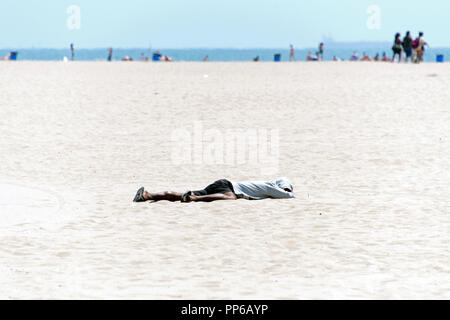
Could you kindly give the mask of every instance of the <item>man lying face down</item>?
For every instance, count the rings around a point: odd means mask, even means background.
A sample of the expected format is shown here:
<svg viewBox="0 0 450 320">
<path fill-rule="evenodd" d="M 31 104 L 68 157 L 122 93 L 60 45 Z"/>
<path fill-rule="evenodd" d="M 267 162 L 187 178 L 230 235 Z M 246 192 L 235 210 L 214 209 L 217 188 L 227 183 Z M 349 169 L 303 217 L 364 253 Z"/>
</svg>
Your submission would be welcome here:
<svg viewBox="0 0 450 320">
<path fill-rule="evenodd" d="M 147 191 L 142 186 L 137 192 L 133 202 L 157 201 L 166 200 L 170 201 L 193 202 L 208 202 L 220 200 L 235 200 L 239 199 L 258 200 L 270 198 L 275 199 L 282 199 L 295 198 L 292 185 L 287 178 L 283 177 L 273 181 L 257 181 L 235 182 L 231 182 L 225 179 L 218 180 L 204 188 L 206 189 L 195 191 L 188 191 L 184 193 L 170 192 L 152 193 Z"/>
</svg>

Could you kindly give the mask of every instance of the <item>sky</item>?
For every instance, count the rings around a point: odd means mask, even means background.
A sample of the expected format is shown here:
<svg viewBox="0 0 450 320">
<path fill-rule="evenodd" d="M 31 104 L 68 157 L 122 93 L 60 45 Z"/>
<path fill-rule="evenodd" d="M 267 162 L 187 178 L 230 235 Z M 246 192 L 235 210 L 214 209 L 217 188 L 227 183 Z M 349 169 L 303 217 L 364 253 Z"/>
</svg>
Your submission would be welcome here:
<svg viewBox="0 0 450 320">
<path fill-rule="evenodd" d="M 442 0 L 415 1 L 407 0 L 240 0 L 120 0 L 0 0 L 0 48 L 65 48 L 72 42 L 79 48 L 96 48 L 115 47 L 132 48 L 282 48 L 292 44 L 300 48 L 316 47 L 325 35 L 337 41 L 393 41 L 395 33 L 410 30 L 415 34 L 419 31 L 424 31 L 427 42 L 433 47 L 450 47 L 450 38 L 446 34 L 450 26 L 448 15 L 450 11 L 450 1 Z"/>
</svg>

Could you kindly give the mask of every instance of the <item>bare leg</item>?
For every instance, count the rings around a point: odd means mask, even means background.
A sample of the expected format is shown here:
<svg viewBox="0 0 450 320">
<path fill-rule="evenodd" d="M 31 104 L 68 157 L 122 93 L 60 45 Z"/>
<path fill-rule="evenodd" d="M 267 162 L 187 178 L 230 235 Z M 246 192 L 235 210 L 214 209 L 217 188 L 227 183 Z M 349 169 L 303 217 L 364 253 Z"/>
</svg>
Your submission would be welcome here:
<svg viewBox="0 0 450 320">
<path fill-rule="evenodd" d="M 229 193 L 222 194 L 222 193 L 200 196 L 191 195 L 190 197 L 191 201 L 196 202 L 209 202 L 221 200 L 237 200 L 237 196 L 232 192 L 227 192 Z"/>
<path fill-rule="evenodd" d="M 145 191 L 144 191 L 143 196 L 145 200 L 152 201 L 160 201 L 164 200 L 171 201 L 171 202 L 180 201 L 182 197 L 182 193 L 172 192 L 150 193 Z"/>
</svg>

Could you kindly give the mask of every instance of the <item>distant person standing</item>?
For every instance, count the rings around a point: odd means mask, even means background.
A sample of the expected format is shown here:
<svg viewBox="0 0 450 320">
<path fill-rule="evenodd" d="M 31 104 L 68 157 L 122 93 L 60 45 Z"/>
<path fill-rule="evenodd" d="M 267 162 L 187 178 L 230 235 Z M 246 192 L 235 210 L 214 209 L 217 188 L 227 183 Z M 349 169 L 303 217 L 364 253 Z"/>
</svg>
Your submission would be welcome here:
<svg viewBox="0 0 450 320">
<path fill-rule="evenodd" d="M 397 54 L 399 57 L 398 59 L 400 64 L 402 57 L 402 45 L 401 34 L 399 33 L 398 32 L 395 36 L 394 43 L 392 48 L 393 52 L 393 56 L 391 61 L 394 62 Z"/>
<path fill-rule="evenodd" d="M 111 48 L 109 48 L 108 51 L 109 52 L 108 56 L 107 61 L 112 61 L 112 59 L 113 49 Z"/>
<path fill-rule="evenodd" d="M 413 54 L 412 44 L 413 40 L 410 34 L 410 30 L 409 32 L 408 30 L 404 38 L 403 39 L 402 45 L 406 56 L 405 58 L 405 62 L 408 62 L 408 60 L 411 60 L 412 63 L 412 52 Z"/>
<path fill-rule="evenodd" d="M 203 60 L 203 62 L 208 62 L 209 61 L 209 57 L 210 56 L 206 55 Z"/>
<path fill-rule="evenodd" d="M 295 54 L 294 46 L 291 43 L 290 46 L 290 54 L 289 61 L 296 61 Z"/>
<path fill-rule="evenodd" d="M 324 49 L 324 44 L 323 42 L 319 44 L 319 48 L 318 55 L 321 61 L 323 61 Z"/>
<path fill-rule="evenodd" d="M 416 42 L 415 45 L 417 46 L 416 51 L 416 63 L 424 62 L 423 61 L 423 59 L 425 51 L 425 46 L 429 46 L 427 42 L 424 39 L 424 33 L 420 31 L 419 36 L 415 41 Z"/>
<path fill-rule="evenodd" d="M 388 59 L 386 52 L 383 52 L 382 59 L 383 62 L 388 62 L 389 61 L 389 57 Z"/>
<path fill-rule="evenodd" d="M 74 61 L 74 44 L 72 43 L 70 44 L 71 56 L 71 60 Z"/>
<path fill-rule="evenodd" d="M 413 63 L 417 63 L 417 52 L 419 45 L 419 38 L 416 38 L 416 39 L 412 41 L 412 51 L 413 49 L 412 57 L 412 61 Z"/>
</svg>

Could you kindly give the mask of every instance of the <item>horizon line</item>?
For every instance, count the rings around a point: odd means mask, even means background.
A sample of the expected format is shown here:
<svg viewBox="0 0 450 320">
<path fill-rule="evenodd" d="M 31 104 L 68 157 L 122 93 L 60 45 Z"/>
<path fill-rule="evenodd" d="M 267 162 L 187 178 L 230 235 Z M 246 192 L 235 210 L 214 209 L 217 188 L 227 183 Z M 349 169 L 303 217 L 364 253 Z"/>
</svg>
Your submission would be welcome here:
<svg viewBox="0 0 450 320">
<path fill-rule="evenodd" d="M 196 46 L 188 47 L 169 47 L 160 46 L 162 47 L 130 46 L 118 46 L 80 47 L 76 47 L 75 43 L 75 50 L 96 50 L 103 49 L 107 50 L 110 48 L 122 50 L 131 50 L 135 49 L 144 50 L 289 50 L 289 44 L 283 47 L 275 46 L 271 47 L 267 46 L 260 46 L 262 47 L 255 46 L 243 47 L 239 46 L 219 47 Z M 365 41 L 339 42 L 335 41 L 333 42 L 328 42 L 331 48 L 339 47 L 339 45 L 345 46 L 356 45 L 391 45 L 391 41 Z M 70 45 L 62 47 L 42 46 L 4 47 L 0 47 L 0 50 L 70 50 Z M 317 46 L 294 46 L 295 49 L 300 50 L 314 49 Z M 445 45 L 443 46 L 433 46 L 433 49 L 450 49 L 450 45 Z M 328 43 L 324 42 L 326 48 L 327 44 Z"/>
<path fill-rule="evenodd" d="M 75 47 L 75 51 L 78 50 L 107 50 L 110 48 L 117 50 L 135 50 L 133 49 L 146 50 L 156 51 L 165 50 L 289 50 L 289 47 L 236 47 L 181 47 L 177 48 L 165 47 L 152 48 L 140 47 L 112 47 L 108 46 L 106 47 Z M 9 47 L 4 47 L 0 49 L 1 50 L 10 50 L 14 51 L 23 50 L 70 50 L 69 47 Z M 293 47 L 297 50 L 305 50 L 316 49 L 316 47 Z M 434 46 L 429 49 L 450 49 L 450 46 Z M 343 49 L 355 50 L 358 48 L 340 48 Z M 329 49 L 337 49 L 335 46 Z"/>
<path fill-rule="evenodd" d="M 142 48 L 151 49 L 155 48 L 162 49 L 166 49 L 175 50 L 179 49 L 183 50 L 192 49 L 233 49 L 237 50 L 256 49 L 278 49 L 289 48 L 289 43 L 285 47 L 275 46 L 251 46 L 247 47 L 239 46 L 226 46 L 222 47 L 210 46 L 212 47 L 204 46 L 178 47 L 163 46 L 159 47 L 137 46 L 111 46 L 89 47 L 76 47 L 75 42 L 75 49 L 87 49 L 85 50 L 94 49 L 107 49 L 112 47 L 114 49 L 144 49 Z M 331 41 L 327 43 L 334 45 L 345 44 L 390 44 L 390 41 Z M 49 46 L 29 46 L 7 47 L 0 47 L 0 50 L 15 48 L 18 49 L 65 49 L 70 47 L 70 41 L 68 45 L 63 47 Z M 295 48 L 300 49 L 307 49 L 314 48 L 317 46 L 294 46 Z M 326 41 L 320 41 L 326 44 Z"/>
</svg>

